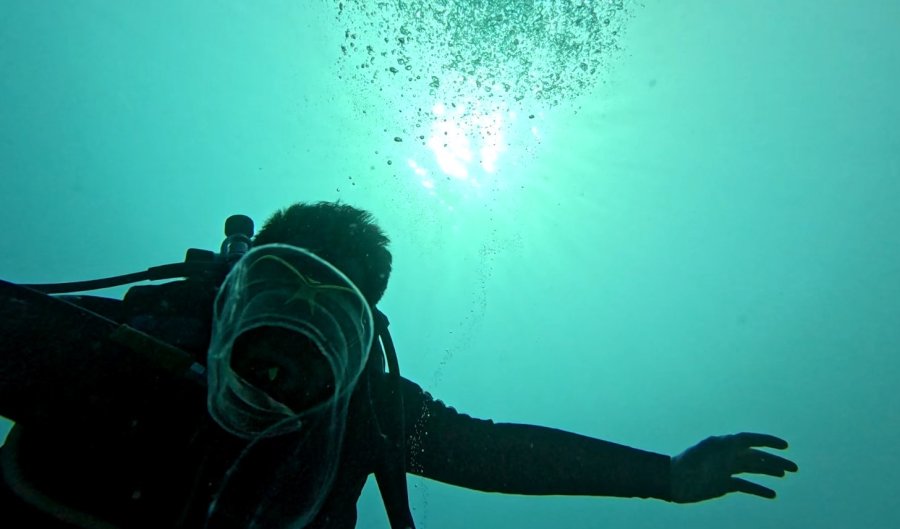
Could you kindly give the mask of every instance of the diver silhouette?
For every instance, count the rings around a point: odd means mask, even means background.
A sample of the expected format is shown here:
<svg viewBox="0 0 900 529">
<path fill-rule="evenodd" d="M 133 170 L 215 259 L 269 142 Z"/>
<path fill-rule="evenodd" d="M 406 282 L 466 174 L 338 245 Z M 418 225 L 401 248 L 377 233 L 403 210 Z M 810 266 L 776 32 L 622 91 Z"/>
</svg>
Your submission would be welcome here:
<svg viewBox="0 0 900 529">
<path fill-rule="evenodd" d="M 473 418 L 442 403 L 401 375 L 385 317 L 376 307 L 386 289 L 393 264 L 387 237 L 367 212 L 342 203 L 297 203 L 272 215 L 251 242 L 252 222 L 230 230 L 220 255 L 165 284 L 132 286 L 121 300 L 85 295 L 49 296 L 36 287 L 0 283 L 0 414 L 17 422 L 0 452 L 0 505 L 5 527 L 117 529 L 295 527 L 341 529 L 356 526 L 356 503 L 370 474 L 376 477 L 392 529 L 414 528 L 406 487 L 407 473 L 479 491 L 531 495 L 578 495 L 652 498 L 679 503 L 698 502 L 737 492 L 773 499 L 776 492 L 737 474 L 780 476 L 797 471 L 797 464 L 761 449 L 786 449 L 789 443 L 772 435 L 747 433 L 710 437 L 674 457 L 543 426 L 497 422 Z"/>
</svg>

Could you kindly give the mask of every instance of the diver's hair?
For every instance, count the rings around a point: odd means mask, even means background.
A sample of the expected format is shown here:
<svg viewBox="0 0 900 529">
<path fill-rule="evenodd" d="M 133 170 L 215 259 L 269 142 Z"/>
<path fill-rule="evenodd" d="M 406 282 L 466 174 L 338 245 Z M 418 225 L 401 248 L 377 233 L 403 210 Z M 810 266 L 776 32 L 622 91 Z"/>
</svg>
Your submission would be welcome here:
<svg viewBox="0 0 900 529">
<path fill-rule="evenodd" d="M 392 256 L 388 249 L 389 239 L 376 223 L 369 212 L 338 202 L 323 202 L 314 203 L 296 203 L 275 213 L 268 218 L 253 240 L 253 247 L 275 243 L 287 244 L 304 248 L 324 259 L 346 274 L 360 290 L 368 302 L 374 306 L 382 297 L 386 289 L 392 266 Z"/>
</svg>

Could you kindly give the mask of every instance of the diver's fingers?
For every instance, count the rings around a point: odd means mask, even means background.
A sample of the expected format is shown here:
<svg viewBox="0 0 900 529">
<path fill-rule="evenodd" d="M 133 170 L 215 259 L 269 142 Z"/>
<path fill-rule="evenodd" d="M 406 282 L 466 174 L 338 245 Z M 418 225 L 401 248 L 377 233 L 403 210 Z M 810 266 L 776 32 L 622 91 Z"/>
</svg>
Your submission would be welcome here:
<svg viewBox="0 0 900 529">
<path fill-rule="evenodd" d="M 794 462 L 776 455 L 753 449 L 749 449 L 737 456 L 735 464 L 735 473 L 740 473 L 744 472 L 764 474 L 772 476 L 782 477 L 786 472 L 795 472 L 799 469 Z"/>
<path fill-rule="evenodd" d="M 735 434 L 731 436 L 733 441 L 741 448 L 748 448 L 756 446 L 766 447 L 778 449 L 786 449 L 788 445 L 787 441 L 775 436 L 765 434 L 744 432 L 744 433 Z"/>
<path fill-rule="evenodd" d="M 738 478 L 731 478 L 730 485 L 730 492 L 741 492 L 758 496 L 769 499 L 774 499 L 776 495 L 775 491 L 766 487 Z"/>
</svg>

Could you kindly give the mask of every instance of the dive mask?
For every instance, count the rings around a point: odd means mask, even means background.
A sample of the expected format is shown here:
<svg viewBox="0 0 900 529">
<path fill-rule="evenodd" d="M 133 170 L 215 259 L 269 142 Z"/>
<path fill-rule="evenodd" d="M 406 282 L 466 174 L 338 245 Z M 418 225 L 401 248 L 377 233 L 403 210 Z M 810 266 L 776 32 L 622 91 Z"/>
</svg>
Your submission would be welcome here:
<svg viewBox="0 0 900 529">
<path fill-rule="evenodd" d="M 211 416 L 228 432 L 246 439 L 280 434 L 302 428 L 303 417 L 348 399 L 366 363 L 373 339 L 373 318 L 365 298 L 351 281 L 332 265 L 310 252 L 294 246 L 271 244 L 252 249 L 238 261 L 224 281 L 215 300 L 212 337 L 208 357 L 209 381 L 208 405 Z M 303 394 L 310 386 L 318 386 L 317 395 Z"/>
</svg>

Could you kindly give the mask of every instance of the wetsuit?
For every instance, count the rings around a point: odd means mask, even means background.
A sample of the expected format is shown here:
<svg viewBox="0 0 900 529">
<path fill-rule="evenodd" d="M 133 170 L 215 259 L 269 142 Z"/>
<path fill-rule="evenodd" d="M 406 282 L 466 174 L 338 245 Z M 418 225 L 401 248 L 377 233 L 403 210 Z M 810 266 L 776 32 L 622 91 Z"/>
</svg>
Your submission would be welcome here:
<svg viewBox="0 0 900 529">
<path fill-rule="evenodd" d="M 201 528 L 217 486 L 244 443 L 222 432 L 206 413 L 203 387 L 155 377 L 145 393 L 145 397 L 117 403 L 115 387 L 97 387 L 96 398 L 104 403 L 104 414 L 59 419 L 51 423 L 19 425 L 0 454 L 0 463 L 6 484 L 0 486 L 0 509 L 5 523 L 23 516 L 20 527 L 77 527 L 79 523 L 120 529 Z M 668 499 L 670 457 L 545 427 L 480 420 L 464 415 L 436 400 L 410 380 L 401 381 L 406 427 L 406 471 L 442 482 L 481 491 L 533 495 L 595 495 Z M 80 303 L 111 318 L 130 325 L 184 350 L 203 363 L 209 339 L 214 286 L 195 281 L 179 281 L 163 285 L 133 287 L 119 304 L 87 297 Z M 351 400 L 339 469 L 328 498 L 310 529 L 349 529 L 356 525 L 356 504 L 367 478 L 386 458 L 370 408 L 386 406 L 388 385 L 379 383 L 377 374 L 368 396 L 358 391 Z"/>
</svg>

